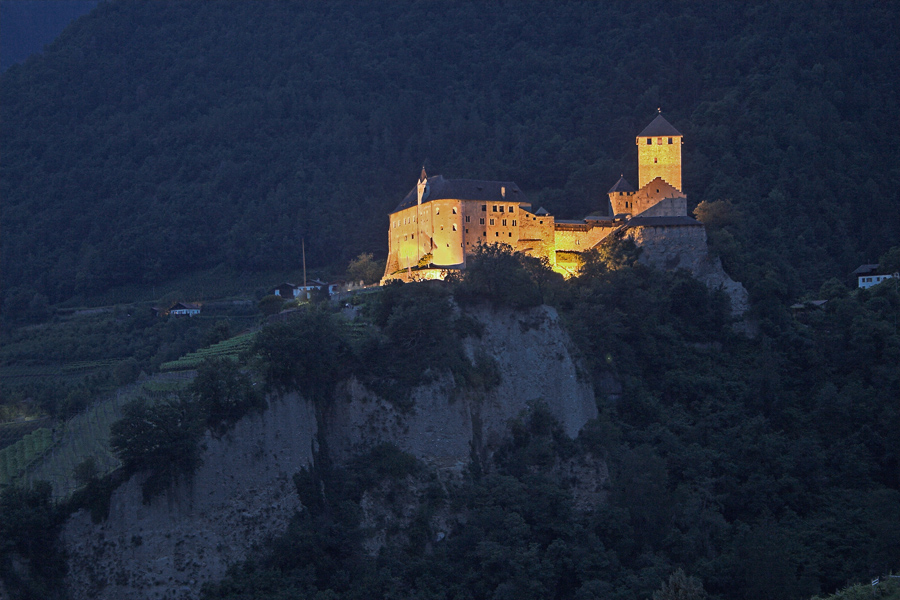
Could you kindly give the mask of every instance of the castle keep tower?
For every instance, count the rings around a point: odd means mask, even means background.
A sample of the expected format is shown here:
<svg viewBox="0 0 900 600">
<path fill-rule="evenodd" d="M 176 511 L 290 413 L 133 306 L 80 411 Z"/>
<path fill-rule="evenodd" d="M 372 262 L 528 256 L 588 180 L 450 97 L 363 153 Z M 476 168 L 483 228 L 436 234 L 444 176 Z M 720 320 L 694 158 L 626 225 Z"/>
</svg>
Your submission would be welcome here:
<svg viewBox="0 0 900 600">
<path fill-rule="evenodd" d="M 658 176 L 680 192 L 682 190 L 681 167 L 681 156 L 682 134 L 676 129 L 660 114 L 636 137 L 636 143 L 638 147 L 638 188 L 640 189 Z"/>
</svg>

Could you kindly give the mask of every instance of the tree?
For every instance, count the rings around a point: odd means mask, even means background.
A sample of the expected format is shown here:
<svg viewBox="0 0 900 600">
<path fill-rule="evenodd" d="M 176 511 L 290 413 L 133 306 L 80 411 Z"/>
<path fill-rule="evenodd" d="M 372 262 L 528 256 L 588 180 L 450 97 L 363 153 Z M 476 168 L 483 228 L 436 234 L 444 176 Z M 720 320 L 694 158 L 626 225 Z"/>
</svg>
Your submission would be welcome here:
<svg viewBox="0 0 900 600">
<path fill-rule="evenodd" d="M 652 600 L 704 600 L 708 597 L 700 580 L 694 577 L 690 577 L 686 575 L 683 569 L 680 568 L 671 574 L 668 580 L 658 590 L 653 593 Z"/>
<path fill-rule="evenodd" d="M 38 482 L 34 487 L 27 489 L 9 486 L 0 492 L 0 577 L 11 597 L 52 599 L 65 597 L 61 592 L 66 565 L 58 537 L 61 524 L 61 513 L 53 506 L 50 483 Z M 18 568 L 13 563 L 20 563 Z"/>
<path fill-rule="evenodd" d="M 879 270 L 886 273 L 894 273 L 900 271 L 900 246 L 896 246 L 891 248 L 879 258 Z"/>
<path fill-rule="evenodd" d="M 279 296 L 273 295 L 267 295 L 260 300 L 258 304 L 259 309 L 265 316 L 269 316 L 277 314 L 281 311 L 285 303 L 285 299 Z"/>
<path fill-rule="evenodd" d="M 594 277 L 610 271 L 616 271 L 633 267 L 637 262 L 642 251 L 631 238 L 614 238 L 583 253 L 583 262 L 581 270 L 581 276 L 588 278 Z"/>
<path fill-rule="evenodd" d="M 457 298 L 466 301 L 486 300 L 496 305 L 504 305 L 516 308 L 525 308 L 541 304 L 542 300 L 540 290 L 522 263 L 522 255 L 513 252 L 512 247 L 506 244 L 479 244 L 461 275 L 461 279 L 456 291 Z"/>
<path fill-rule="evenodd" d="M 154 404 L 139 400 L 126 405 L 123 418 L 112 425 L 110 442 L 113 450 L 122 461 L 125 469 L 131 472 L 147 471 L 148 476 L 143 485 L 144 500 L 148 502 L 154 494 L 174 483 L 179 476 L 191 474 L 202 463 L 200 443 L 204 430 L 202 417 L 198 405 L 188 397 L 180 396 L 173 399 L 167 399 Z"/>
<path fill-rule="evenodd" d="M 384 271 L 384 265 L 374 261 L 372 253 L 362 253 L 357 258 L 350 261 L 347 271 L 347 277 L 350 281 L 355 282 L 361 281 L 366 285 L 377 283 L 381 278 Z"/>
<path fill-rule="evenodd" d="M 189 391 L 205 416 L 207 426 L 219 435 L 253 409 L 261 409 L 265 407 L 265 400 L 248 373 L 242 371 L 236 362 L 227 358 L 220 357 L 205 360 L 198 369 L 197 375 L 189 387 Z"/>
<path fill-rule="evenodd" d="M 296 390 L 309 396 L 311 400 L 320 401 L 329 399 L 333 387 L 345 372 L 346 364 L 351 358 L 349 347 L 344 339 L 344 333 L 329 313 L 318 310 L 306 310 L 300 312 L 287 322 L 273 324 L 266 327 L 257 335 L 252 350 L 259 360 L 259 368 L 269 389 L 284 392 Z"/>
</svg>

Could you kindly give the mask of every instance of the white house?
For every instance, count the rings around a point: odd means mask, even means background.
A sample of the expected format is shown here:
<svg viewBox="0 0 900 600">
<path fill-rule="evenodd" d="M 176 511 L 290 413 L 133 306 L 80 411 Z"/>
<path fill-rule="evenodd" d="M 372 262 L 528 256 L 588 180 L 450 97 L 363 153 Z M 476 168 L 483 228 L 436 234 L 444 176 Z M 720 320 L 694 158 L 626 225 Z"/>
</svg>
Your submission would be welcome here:
<svg viewBox="0 0 900 600">
<path fill-rule="evenodd" d="M 900 277 L 900 273 L 879 273 L 878 264 L 864 264 L 857 268 L 853 273 L 857 276 L 859 288 L 869 288 L 882 282 L 888 279 Z"/>
<path fill-rule="evenodd" d="M 172 307 L 169 311 L 169 315 L 183 315 L 192 316 L 199 315 L 201 311 L 201 305 L 193 303 L 185 303 L 179 302 Z"/>
</svg>

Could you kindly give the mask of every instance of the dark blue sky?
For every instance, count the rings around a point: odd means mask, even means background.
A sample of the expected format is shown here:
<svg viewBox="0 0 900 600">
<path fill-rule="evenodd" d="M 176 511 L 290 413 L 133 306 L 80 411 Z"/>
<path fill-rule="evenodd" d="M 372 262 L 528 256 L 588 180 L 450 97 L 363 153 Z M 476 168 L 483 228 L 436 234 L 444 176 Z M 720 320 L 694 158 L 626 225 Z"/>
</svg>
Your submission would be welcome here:
<svg viewBox="0 0 900 600">
<path fill-rule="evenodd" d="M 20 63 L 33 53 L 41 52 L 45 45 L 53 41 L 71 21 L 88 12 L 97 4 L 98 0 L 0 0 L 0 70 L 5 70 L 13 64 Z"/>
</svg>

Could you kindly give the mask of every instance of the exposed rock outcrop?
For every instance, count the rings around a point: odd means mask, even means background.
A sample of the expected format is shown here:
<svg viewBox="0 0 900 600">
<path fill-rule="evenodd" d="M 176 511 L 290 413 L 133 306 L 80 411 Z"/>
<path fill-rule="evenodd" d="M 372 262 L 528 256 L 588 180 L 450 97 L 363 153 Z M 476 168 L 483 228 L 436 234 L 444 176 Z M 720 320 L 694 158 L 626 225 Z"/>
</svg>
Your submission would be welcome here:
<svg viewBox="0 0 900 600">
<path fill-rule="evenodd" d="M 402 412 L 353 380 L 345 385 L 329 413 L 327 428 L 329 448 L 336 460 L 350 457 L 366 447 L 382 442 L 390 442 L 434 467 L 460 470 L 468 463 L 474 450 L 486 458 L 507 434 L 509 421 L 522 413 L 533 402 L 544 402 L 569 436 L 575 437 L 586 422 L 598 415 L 594 393 L 589 383 L 579 379 L 568 336 L 558 323 L 558 315 L 553 308 L 542 306 L 527 311 L 493 310 L 485 308 L 468 311 L 485 326 L 481 339 L 468 339 L 467 352 L 472 359 L 476 351 L 483 352 L 497 362 L 502 380 L 496 388 L 482 394 L 456 393 L 453 379 L 449 375 L 413 391 L 414 407 L 411 412 Z"/>
<path fill-rule="evenodd" d="M 694 277 L 711 289 L 721 289 L 730 297 L 732 314 L 738 316 L 746 312 L 749 307 L 749 299 L 747 291 L 741 283 L 733 280 L 723 269 L 720 259 L 709 254 L 705 227 L 698 225 L 692 226 L 640 226 L 629 229 L 629 234 L 642 249 L 641 260 L 659 269 L 668 270 L 685 269 L 691 272 Z"/>
<path fill-rule="evenodd" d="M 202 466 L 190 481 L 184 482 L 146 505 L 141 502 L 141 477 L 134 477 L 113 493 L 108 521 L 95 525 L 85 510 L 74 515 L 65 526 L 63 537 L 69 553 L 69 582 L 74 600 L 93 598 L 116 600 L 196 598 L 203 581 L 220 579 L 229 564 L 243 560 L 252 546 L 284 531 L 291 516 L 301 507 L 291 476 L 311 461 L 318 431 L 313 406 L 295 394 L 272 400 L 266 413 L 245 417 L 222 439 L 207 437 Z M 527 311 L 477 309 L 470 312 L 485 326 L 482 337 L 466 340 L 469 358 L 481 352 L 495 360 L 502 377 L 499 385 L 486 392 L 476 393 L 457 390 L 449 374 L 413 391 L 414 409 L 404 413 L 354 380 L 343 383 L 324 418 L 324 434 L 332 459 L 339 463 L 380 442 L 390 442 L 435 468 L 459 471 L 470 461 L 473 451 L 486 460 L 508 433 L 510 420 L 519 416 L 532 402 L 543 401 L 568 434 L 574 437 L 597 412 L 593 388 L 578 377 L 568 338 L 552 308 L 540 307 Z M 369 506 L 365 514 L 378 515 L 378 506 Z"/>
<path fill-rule="evenodd" d="M 158 496 L 148 505 L 142 503 L 141 478 L 135 476 L 112 494 L 109 517 L 104 523 L 92 524 L 89 512 L 79 511 L 65 525 L 63 538 L 69 554 L 69 584 L 74 600 L 93 598 L 114 600 L 172 598 L 195 598 L 203 582 L 223 577 L 227 566 L 244 558 L 251 547 L 282 531 L 300 505 L 291 476 L 311 461 L 316 429 L 313 407 L 295 395 L 272 401 L 265 413 L 246 417 L 221 439 L 207 438 L 202 465 L 191 479 Z"/>
</svg>

